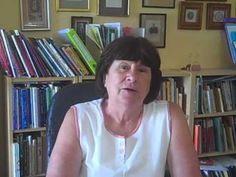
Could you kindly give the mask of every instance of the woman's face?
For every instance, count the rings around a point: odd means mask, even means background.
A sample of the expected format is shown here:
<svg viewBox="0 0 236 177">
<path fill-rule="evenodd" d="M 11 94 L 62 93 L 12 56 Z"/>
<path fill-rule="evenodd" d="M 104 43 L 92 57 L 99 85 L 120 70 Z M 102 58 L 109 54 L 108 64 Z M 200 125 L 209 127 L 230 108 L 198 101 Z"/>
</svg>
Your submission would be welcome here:
<svg viewBox="0 0 236 177">
<path fill-rule="evenodd" d="M 138 103 L 136 104 L 142 104 L 149 91 L 150 87 L 151 77 L 151 68 L 144 65 L 140 62 L 136 62 L 125 60 L 114 60 L 108 72 L 105 77 L 104 86 L 106 87 L 108 95 L 108 99 L 117 102 L 117 101 L 130 104 Z"/>
</svg>

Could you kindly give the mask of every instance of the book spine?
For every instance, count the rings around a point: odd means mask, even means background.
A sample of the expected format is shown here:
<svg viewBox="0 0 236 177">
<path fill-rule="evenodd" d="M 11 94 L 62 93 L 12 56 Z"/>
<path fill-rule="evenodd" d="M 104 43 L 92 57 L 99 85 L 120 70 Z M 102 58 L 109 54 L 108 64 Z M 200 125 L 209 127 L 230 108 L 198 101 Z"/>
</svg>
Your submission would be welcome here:
<svg viewBox="0 0 236 177">
<path fill-rule="evenodd" d="M 14 65 L 12 60 L 13 58 L 11 51 L 11 50 L 7 36 L 5 30 L 1 29 L 0 28 L 0 33 L 3 40 L 4 47 L 6 52 L 9 64 L 11 69 L 11 74 L 12 72 L 13 77 L 17 77 L 17 73 L 16 73 Z"/>
<path fill-rule="evenodd" d="M 79 53 L 81 56 L 81 57 L 88 67 L 90 71 L 93 75 L 95 75 L 96 69 L 96 63 L 95 58 L 94 60 L 92 56 L 82 41 L 79 37 L 77 33 L 72 29 L 70 29 L 66 34 L 69 40 L 74 47 Z"/>
<path fill-rule="evenodd" d="M 23 56 L 18 45 L 14 35 L 11 35 L 12 40 L 16 49 L 18 55 L 20 59 L 22 64 L 23 64 L 24 69 L 26 72 L 28 77 L 31 77 L 31 74 L 34 75 L 32 72 L 30 72 L 29 68 L 27 66 L 26 61 Z"/>
<path fill-rule="evenodd" d="M 56 70 L 58 74 L 59 72 L 59 76 L 66 77 L 66 75 L 62 69 L 60 67 L 53 57 L 51 53 L 49 52 L 47 44 L 44 43 L 42 39 L 37 39 L 37 41 L 38 43 L 45 55 L 47 60 L 51 63 L 51 65 L 54 69 L 55 70 Z"/>
<path fill-rule="evenodd" d="M 0 63 L 5 72 L 6 75 L 11 77 L 12 75 L 11 70 L 9 66 L 9 62 L 8 61 L 6 52 L 4 47 L 3 40 L 0 34 Z"/>
<path fill-rule="evenodd" d="M 85 66 L 80 59 L 80 58 L 74 50 L 73 48 L 68 46 L 68 47 L 63 48 L 63 49 L 65 53 L 69 58 L 72 63 L 74 63 L 74 66 L 75 64 L 77 68 L 80 69 L 80 70 L 84 76 L 89 74 L 89 72 Z"/>
<path fill-rule="evenodd" d="M 50 42 L 46 41 L 44 42 L 48 42 L 48 45 L 55 57 L 59 63 L 61 67 L 61 69 L 62 67 L 64 71 L 68 77 L 73 77 L 75 76 L 71 69 L 69 67 L 65 62 L 61 56 L 55 48 L 52 41 L 50 39 Z"/>
<path fill-rule="evenodd" d="M 37 44 L 37 49 L 45 63 L 47 64 L 47 66 L 52 74 L 55 76 L 59 77 L 60 75 L 49 60 L 48 61 L 48 57 L 46 53 L 44 51 L 43 53 L 43 48 L 39 42 L 37 41 L 36 41 L 38 45 Z"/>
</svg>

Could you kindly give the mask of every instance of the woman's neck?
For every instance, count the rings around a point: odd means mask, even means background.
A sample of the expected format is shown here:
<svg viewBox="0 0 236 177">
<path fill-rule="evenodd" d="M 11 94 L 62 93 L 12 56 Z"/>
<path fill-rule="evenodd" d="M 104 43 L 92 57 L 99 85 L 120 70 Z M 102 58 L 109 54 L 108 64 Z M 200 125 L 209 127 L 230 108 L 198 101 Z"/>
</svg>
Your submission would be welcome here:
<svg viewBox="0 0 236 177">
<path fill-rule="evenodd" d="M 120 123 L 128 121 L 130 121 L 131 118 L 133 120 L 139 117 L 143 109 L 143 105 L 139 104 L 141 105 L 136 104 L 128 105 L 119 104 L 112 102 L 107 101 L 109 100 L 104 100 L 103 105 L 103 110 L 109 117 L 113 119 L 118 123 L 120 122 Z"/>
<path fill-rule="evenodd" d="M 138 106 L 134 107 L 134 105 L 128 107 L 126 106 L 121 106 L 109 104 L 110 103 L 106 100 L 105 100 L 102 105 L 102 107 L 104 118 L 104 123 L 107 130 L 113 134 L 127 137 L 128 136 L 134 132 L 138 128 L 142 118 L 143 106 L 143 105 Z"/>
</svg>

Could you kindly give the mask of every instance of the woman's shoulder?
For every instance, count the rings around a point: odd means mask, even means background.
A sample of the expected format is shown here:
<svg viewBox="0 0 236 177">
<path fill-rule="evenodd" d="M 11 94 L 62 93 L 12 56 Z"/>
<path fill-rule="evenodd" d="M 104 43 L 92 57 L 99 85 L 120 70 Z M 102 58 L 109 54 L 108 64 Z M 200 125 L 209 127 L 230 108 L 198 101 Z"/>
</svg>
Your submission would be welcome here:
<svg viewBox="0 0 236 177">
<path fill-rule="evenodd" d="M 83 107 L 87 107 L 96 106 L 100 106 L 102 101 L 102 99 L 100 98 L 98 99 L 93 100 L 80 103 L 75 104 L 75 105 L 72 106 L 74 107 L 78 107 L 76 108 Z"/>
<path fill-rule="evenodd" d="M 169 102 L 165 100 L 155 100 L 147 104 L 145 104 L 145 107 L 149 108 L 154 107 L 154 108 L 164 106 L 168 106 Z"/>
</svg>

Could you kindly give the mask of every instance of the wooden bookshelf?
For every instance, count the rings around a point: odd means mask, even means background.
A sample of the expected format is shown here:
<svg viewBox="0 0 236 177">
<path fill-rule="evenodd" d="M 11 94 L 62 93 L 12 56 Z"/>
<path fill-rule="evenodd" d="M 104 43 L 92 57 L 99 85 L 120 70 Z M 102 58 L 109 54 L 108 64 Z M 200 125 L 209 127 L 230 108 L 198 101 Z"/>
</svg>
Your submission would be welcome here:
<svg viewBox="0 0 236 177">
<path fill-rule="evenodd" d="M 12 145 L 14 136 L 18 134 L 37 134 L 45 133 L 46 129 L 45 127 L 23 129 L 19 130 L 12 130 L 12 123 L 13 123 L 11 119 L 12 115 L 12 102 L 11 104 L 12 96 L 12 88 L 17 85 L 24 85 L 29 86 L 32 84 L 50 84 L 57 83 L 65 85 L 80 82 L 94 81 L 95 76 L 85 76 L 81 77 L 70 77 L 66 78 L 62 77 L 33 78 L 14 78 L 4 77 L 3 92 L 4 90 L 4 119 L 6 124 L 7 154 L 7 176 L 11 177 L 13 176 L 12 167 Z M 199 72 L 191 72 L 179 70 L 173 70 L 170 69 L 166 70 L 162 70 L 164 80 L 165 79 L 173 79 L 177 87 L 184 87 L 184 94 L 186 95 L 185 110 L 186 119 L 188 122 L 189 127 L 193 135 L 194 125 L 194 121 L 200 119 L 207 117 L 212 118 L 221 116 L 222 117 L 232 115 L 236 116 L 236 110 L 229 111 L 217 113 L 200 114 L 195 112 L 196 88 L 196 78 L 200 76 L 203 77 L 218 78 L 228 76 L 232 76 L 232 77 L 236 75 L 236 71 L 232 70 L 212 70 L 214 69 L 207 70 L 203 70 Z M 236 154 L 236 151 L 228 151 L 226 152 L 211 152 L 207 153 L 199 154 L 199 158 Z M 43 175 L 45 174 L 39 174 L 38 176 Z"/>
<path fill-rule="evenodd" d="M 32 134 L 36 134 L 40 135 L 42 133 L 46 134 L 46 127 L 30 128 L 13 130 L 13 122 L 12 118 L 13 112 L 12 108 L 13 92 L 13 88 L 20 85 L 24 87 L 31 87 L 31 84 L 36 85 L 59 84 L 62 86 L 79 82 L 81 80 L 79 77 L 69 78 L 56 77 L 38 78 L 16 78 L 4 77 L 4 89 L 3 87 L 4 93 L 4 103 L 5 107 L 4 114 L 4 120 L 6 120 L 5 124 L 6 130 L 6 140 L 7 154 L 6 152 L 7 158 L 6 168 L 7 170 L 7 174 L 6 176 L 12 177 L 13 175 L 13 164 L 13 158 L 12 145 L 14 141 L 14 137 L 18 135 L 22 135 L 26 134 L 28 135 Z M 45 176 L 45 174 L 43 175 L 39 174 L 35 174 L 33 175 L 41 176 Z"/>
<path fill-rule="evenodd" d="M 236 105 L 232 105 L 234 107 L 230 110 L 226 110 L 226 109 L 222 112 L 216 111 L 213 109 L 214 111 L 207 112 L 208 109 L 204 110 L 205 104 L 204 106 L 204 101 L 200 103 L 197 103 L 196 94 L 197 96 L 196 91 L 198 89 L 193 89 L 193 109 L 191 110 L 192 114 L 191 118 L 192 122 L 192 127 L 194 131 L 194 121 L 198 121 L 198 123 L 202 121 L 205 122 L 201 127 L 202 127 L 204 132 L 208 131 L 207 128 L 211 125 L 206 126 L 206 122 L 206 121 L 210 119 L 210 121 L 214 122 L 216 118 L 222 120 L 222 125 L 224 121 L 224 118 L 229 117 L 233 121 L 236 117 Z M 223 87 L 221 87 L 221 83 L 228 82 L 232 85 L 236 84 L 235 80 L 236 76 L 236 70 L 211 69 L 207 70 L 203 70 L 198 72 L 193 72 L 192 71 L 191 76 L 193 79 L 193 87 L 197 87 L 198 86 L 197 82 L 197 78 L 201 77 L 202 81 L 203 81 L 204 87 L 209 84 L 210 86 L 211 84 L 211 89 L 216 88 L 214 87 L 219 87 L 221 92 L 222 92 Z M 225 138 L 223 138 L 222 143 L 223 141 L 228 145 L 224 146 L 225 150 L 221 151 L 217 151 L 216 143 L 214 137 L 211 137 L 211 139 L 214 139 L 214 146 L 215 150 L 213 149 L 208 152 L 203 152 L 206 150 L 204 150 L 208 145 L 204 146 L 203 150 L 200 150 L 199 157 L 200 158 L 211 157 L 229 155 L 236 154 L 236 153 L 235 149 L 230 149 L 229 142 L 229 138 L 227 134 Z M 201 104 L 201 108 L 197 107 L 202 111 L 196 110 L 195 111 L 195 107 L 194 104 Z M 214 136 L 218 136 L 215 133 L 216 125 L 213 124 Z M 209 106 L 212 106 L 209 102 L 213 101 L 211 100 L 208 96 L 207 101 Z M 236 90 L 232 89 L 230 89 L 230 95 L 234 93 Z M 232 129 L 232 135 L 233 137 L 235 133 L 235 129 Z M 209 135 L 205 135 L 205 132 L 202 136 L 203 137 L 208 138 Z M 234 148 L 236 143 L 235 140 L 235 136 L 233 140 Z M 229 99 L 225 98 L 223 99 L 228 100 L 233 99 L 234 98 Z M 215 96 L 215 93 L 213 93 L 213 96 Z M 206 101 L 206 98 L 202 98 L 200 99 L 205 99 Z M 225 130 L 225 127 L 221 128 Z M 235 104 L 236 99 L 235 101 L 234 99 L 234 104 Z M 212 100 L 215 101 L 215 98 Z M 199 97 L 202 95 L 198 95 Z M 201 144 L 200 147 L 202 147 Z"/>
</svg>

